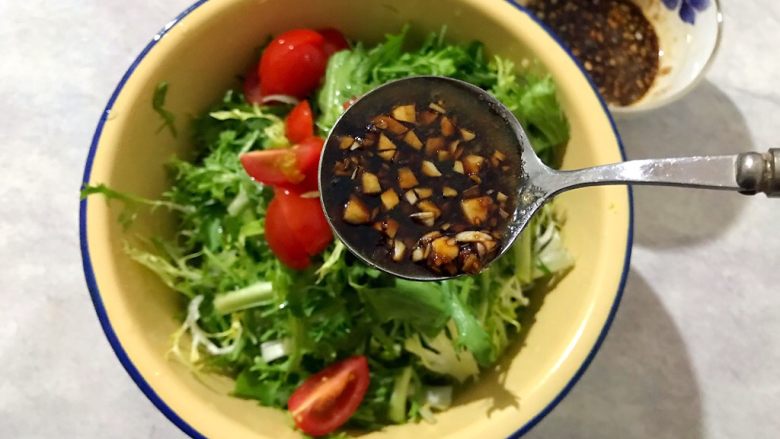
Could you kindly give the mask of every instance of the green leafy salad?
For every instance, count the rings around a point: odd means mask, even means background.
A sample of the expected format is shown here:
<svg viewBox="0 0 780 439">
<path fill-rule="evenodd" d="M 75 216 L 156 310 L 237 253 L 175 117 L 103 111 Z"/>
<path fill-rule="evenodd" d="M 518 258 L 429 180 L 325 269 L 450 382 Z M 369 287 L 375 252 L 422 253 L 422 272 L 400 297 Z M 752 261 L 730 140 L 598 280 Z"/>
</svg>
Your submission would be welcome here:
<svg viewBox="0 0 780 439">
<path fill-rule="evenodd" d="M 295 102 L 307 103 L 314 137 L 325 137 L 350 100 L 390 80 L 416 75 L 441 75 L 461 79 L 486 89 L 517 115 L 539 157 L 552 165 L 568 141 L 569 126 L 556 98 L 556 87 L 550 77 L 521 69 L 502 57 L 487 58 L 481 43 L 449 44 L 443 32 L 429 35 L 421 44 L 410 48 L 407 28 L 372 47 L 333 39 L 333 29 L 318 31 L 323 37 L 321 74 L 309 90 L 270 83 L 282 74 L 267 71 L 266 58 L 276 45 L 269 43 L 258 66 L 259 77 L 246 79 L 260 89 L 229 90 L 211 109 L 196 120 L 193 140 L 194 158 L 171 161 L 171 186 L 156 202 L 118 193 L 102 185 L 84 188 L 84 195 L 98 193 L 133 204 L 169 209 L 179 219 L 175 236 L 128 241 L 126 252 L 182 297 L 182 325 L 172 338 L 171 356 L 198 370 L 235 377 L 234 395 L 290 411 L 297 427 L 312 436 L 330 434 L 342 426 L 373 430 L 386 425 L 420 420 L 435 422 L 434 412 L 446 409 L 458 391 L 495 365 L 520 329 L 519 317 L 528 303 L 525 293 L 555 281 L 574 263 L 560 236 L 560 223 L 551 204 L 544 207 L 509 251 L 480 274 L 446 281 L 419 283 L 394 278 L 362 264 L 339 242 L 326 237 L 321 248 L 303 254 L 300 266 L 291 267 L 270 236 L 265 221 L 277 189 L 250 176 L 239 158 L 253 151 L 289 152 L 300 141 L 290 140 L 290 113 Z M 359 368 L 340 376 L 337 365 L 358 358 L 369 372 L 360 376 Z M 297 185 L 306 177 L 282 168 L 281 175 Z M 291 38 L 286 32 L 288 40 L 317 47 L 319 39 Z M 303 191 L 297 200 L 316 199 L 316 192 Z M 173 131 L 171 114 L 165 110 L 165 122 Z M 161 110 L 165 97 L 156 97 L 155 108 Z M 283 101 L 271 103 L 260 95 Z"/>
</svg>

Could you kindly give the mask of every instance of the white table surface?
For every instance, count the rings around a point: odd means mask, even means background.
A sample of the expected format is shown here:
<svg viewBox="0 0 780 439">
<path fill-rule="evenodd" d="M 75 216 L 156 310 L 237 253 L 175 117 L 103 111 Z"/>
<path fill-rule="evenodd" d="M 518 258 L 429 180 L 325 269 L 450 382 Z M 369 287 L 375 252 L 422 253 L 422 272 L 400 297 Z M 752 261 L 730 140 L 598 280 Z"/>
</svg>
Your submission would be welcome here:
<svg viewBox="0 0 780 439">
<path fill-rule="evenodd" d="M 184 435 L 163 417 L 136 387 L 115 358 L 99 326 L 83 280 L 77 236 L 77 195 L 86 153 L 98 116 L 121 74 L 155 31 L 189 4 L 192 0 L 96 0 L 24 1 L 0 0 L 0 299 L 0 438 L 49 438 L 176 438 Z M 778 438 L 780 426 L 780 200 L 671 189 L 640 188 L 635 191 L 636 211 L 635 245 L 629 281 L 614 325 L 597 357 L 575 389 L 528 437 L 535 438 Z M 644 117 L 618 123 L 630 158 L 726 153 L 777 146 L 780 121 L 780 60 L 776 43 L 780 40 L 780 2 L 725 0 L 725 36 L 720 54 L 706 81 L 683 101 Z"/>
</svg>

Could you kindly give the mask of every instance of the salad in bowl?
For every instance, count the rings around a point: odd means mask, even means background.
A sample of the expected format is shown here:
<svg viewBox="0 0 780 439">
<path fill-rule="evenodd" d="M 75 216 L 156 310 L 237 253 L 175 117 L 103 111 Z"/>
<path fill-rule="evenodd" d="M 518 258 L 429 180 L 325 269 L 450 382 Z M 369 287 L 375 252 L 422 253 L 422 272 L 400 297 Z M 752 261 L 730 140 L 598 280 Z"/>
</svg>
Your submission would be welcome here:
<svg viewBox="0 0 780 439">
<path fill-rule="evenodd" d="M 292 29 L 273 38 L 263 50 L 259 63 L 247 70 L 241 89 L 233 89 L 196 121 L 194 158 L 174 158 L 170 163 L 172 187 L 158 200 L 143 200 L 117 193 L 107 186 L 87 186 L 84 191 L 172 210 L 178 217 L 177 232 L 172 238 L 151 237 L 140 244 L 127 244 L 127 253 L 185 298 L 183 324 L 173 336 L 171 355 L 195 369 L 223 373 L 236 379 L 234 395 L 289 411 L 298 429 L 315 436 L 332 433 L 344 424 L 369 430 L 394 423 L 434 419 L 434 412 L 448 408 L 458 388 L 480 378 L 480 370 L 494 366 L 520 327 L 517 315 L 527 303 L 524 293 L 539 284 L 552 282 L 574 264 L 561 238 L 554 206 L 549 204 L 515 244 L 512 252 L 479 275 L 460 279 L 423 283 L 394 278 L 362 263 L 336 242 L 322 211 L 317 190 L 317 172 L 324 138 L 342 112 L 360 95 L 388 81 L 413 75 L 440 75 L 462 79 L 489 90 L 521 120 L 537 153 L 551 163 L 568 141 L 569 126 L 556 98 L 556 88 L 550 76 L 517 71 L 513 63 L 498 56 L 488 60 L 479 41 L 464 45 L 446 43 L 446 30 L 430 34 L 419 47 L 408 49 L 406 28 L 373 46 L 349 42 L 338 29 Z M 163 106 L 168 83 L 159 86 L 154 97 L 165 128 L 175 133 L 175 121 Z"/>
</svg>

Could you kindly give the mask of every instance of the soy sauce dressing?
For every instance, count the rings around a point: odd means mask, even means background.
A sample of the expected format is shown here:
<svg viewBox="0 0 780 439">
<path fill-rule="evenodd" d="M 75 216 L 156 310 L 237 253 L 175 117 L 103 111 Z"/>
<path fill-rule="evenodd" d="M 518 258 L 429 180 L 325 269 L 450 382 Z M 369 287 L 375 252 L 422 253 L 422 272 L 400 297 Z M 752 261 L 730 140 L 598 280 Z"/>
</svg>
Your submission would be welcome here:
<svg viewBox="0 0 780 439">
<path fill-rule="evenodd" d="M 625 106 L 640 100 L 653 85 L 659 69 L 659 44 L 657 35 L 653 26 L 634 2 L 627 0 L 531 0 L 528 4 L 529 9 L 556 32 L 579 60 L 598 87 L 600 92 L 609 103 Z"/>
<path fill-rule="evenodd" d="M 448 90 L 446 101 L 432 88 L 419 87 L 415 90 L 406 90 L 393 102 L 357 101 L 359 116 L 338 124 L 325 147 L 322 170 L 321 191 L 326 214 L 350 247 L 366 260 L 380 266 L 394 265 L 394 271 L 412 276 L 433 273 L 445 275 L 477 272 L 500 251 L 507 225 L 515 209 L 518 172 L 521 168 L 519 140 L 508 125 L 485 113 L 485 105 L 474 105 L 474 95 L 465 91 L 454 94 Z M 473 215 L 466 215 L 462 202 L 472 205 L 478 197 L 482 207 L 490 199 L 485 219 L 475 224 Z M 434 206 L 442 212 L 432 221 L 425 222 L 413 216 L 425 211 L 421 203 Z M 392 118 L 395 109 L 414 105 L 414 123 Z M 458 250 L 454 259 L 438 258 L 435 249 L 446 245 L 450 253 L 453 241 Z M 366 193 L 365 174 L 374 175 L 382 189 Z M 399 171 L 406 168 L 414 175 L 417 184 L 403 186 Z M 468 156 L 484 158 L 483 165 L 472 175 L 468 175 L 474 160 L 465 160 Z M 412 130 L 422 145 L 417 149 L 404 139 Z M 428 161 L 441 176 L 425 175 L 423 161 Z M 415 248 L 430 248 L 424 259 L 413 260 Z M 486 238 L 490 241 L 463 242 L 455 236 Z M 387 209 L 393 197 L 383 195 L 390 189 L 397 195 L 397 204 Z M 391 157 L 386 148 L 388 141 L 397 147 Z M 454 125 L 449 135 L 442 134 L 443 126 Z M 433 232 L 441 233 L 425 242 L 423 237 Z M 456 160 L 465 165 L 462 173 L 457 171 Z M 397 246 L 401 242 L 403 257 L 398 257 Z M 410 190 L 416 200 L 413 204 L 407 198 Z M 387 230 L 392 229 L 397 228 L 393 237 Z M 439 237 L 449 240 L 434 243 Z M 355 214 L 345 221 L 350 212 Z M 362 205 L 355 210 L 355 203 Z"/>
</svg>

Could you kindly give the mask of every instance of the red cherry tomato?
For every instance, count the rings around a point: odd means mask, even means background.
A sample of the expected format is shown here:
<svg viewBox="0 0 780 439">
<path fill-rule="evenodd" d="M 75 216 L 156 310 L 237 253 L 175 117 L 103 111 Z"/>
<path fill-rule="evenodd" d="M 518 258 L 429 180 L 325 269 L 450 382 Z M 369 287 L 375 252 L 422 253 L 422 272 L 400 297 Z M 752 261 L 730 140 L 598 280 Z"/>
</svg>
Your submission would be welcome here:
<svg viewBox="0 0 780 439">
<path fill-rule="evenodd" d="M 304 248 L 294 239 L 290 239 L 294 236 L 289 226 L 289 224 L 283 212 L 281 202 L 275 196 L 269 204 L 267 209 L 265 227 L 265 235 L 269 246 L 273 252 L 283 263 L 291 268 L 301 270 L 309 266 L 310 262 L 309 257 Z"/>
<path fill-rule="evenodd" d="M 318 181 L 319 161 L 324 144 L 324 139 L 315 136 L 307 139 L 297 145 L 298 149 L 298 157 L 299 169 L 304 173 L 305 177 L 302 182 L 286 189 L 302 193 L 318 190 Z"/>
<path fill-rule="evenodd" d="M 314 436 L 320 436 L 330 433 L 345 423 L 357 409 L 364 397 L 370 382 L 368 363 L 365 356 L 353 356 L 330 366 L 310 377 L 300 385 L 288 400 L 288 409 L 291 413 L 297 427 L 305 433 Z"/>
<path fill-rule="evenodd" d="M 243 91 L 246 102 L 254 104 L 262 104 L 262 95 L 260 85 L 260 80 L 257 65 L 253 65 L 245 74 L 245 78 L 243 84 Z"/>
<path fill-rule="evenodd" d="M 290 148 L 279 148 L 257 151 L 252 151 L 241 155 L 240 160 L 245 170 L 253 179 L 267 185 L 282 187 L 301 192 L 316 190 L 317 186 L 317 173 L 320 155 L 324 140 L 318 137 L 311 137 Z"/>
<path fill-rule="evenodd" d="M 318 170 L 320 156 L 324 145 L 324 140 L 321 138 L 316 136 L 312 136 L 298 143 L 293 147 L 296 151 L 299 169 L 305 174 L 316 174 Z"/>
<path fill-rule="evenodd" d="M 274 39 L 263 52 L 259 67 L 259 75 L 261 79 L 261 90 L 263 95 L 280 94 L 290 95 L 303 99 L 313 91 L 319 84 L 325 71 L 327 60 L 327 55 L 324 48 L 325 40 L 323 36 L 311 29 L 295 29 L 283 33 Z"/>
<path fill-rule="evenodd" d="M 297 156 L 293 148 L 279 148 L 259 151 L 252 151 L 241 155 L 240 160 L 245 170 L 251 177 L 257 181 L 267 185 L 293 185 L 301 182 L 305 179 L 305 175 L 299 170 Z"/>
<path fill-rule="evenodd" d="M 325 39 L 324 47 L 326 54 L 329 56 L 334 53 L 349 48 L 349 44 L 347 40 L 341 32 L 334 28 L 325 28 L 317 30 Z"/>
<path fill-rule="evenodd" d="M 286 265 L 294 269 L 303 269 L 309 266 L 310 262 L 309 257 L 319 254 L 329 245 L 333 238 L 331 230 L 324 215 L 320 202 L 318 198 L 304 198 L 297 194 L 277 187 L 274 197 L 269 204 L 267 211 L 265 232 L 267 241 L 274 254 Z"/>
<path fill-rule="evenodd" d="M 294 107 L 292 111 L 288 115 L 285 124 L 286 137 L 293 143 L 301 142 L 314 135 L 314 125 L 312 111 L 308 101 L 304 100 Z"/>
<path fill-rule="evenodd" d="M 276 190 L 274 200 L 278 199 L 281 210 L 291 232 L 290 236 L 296 238 L 308 255 L 314 256 L 326 249 L 333 239 L 332 231 L 324 215 L 319 198 L 305 198 L 285 190 Z"/>
</svg>

